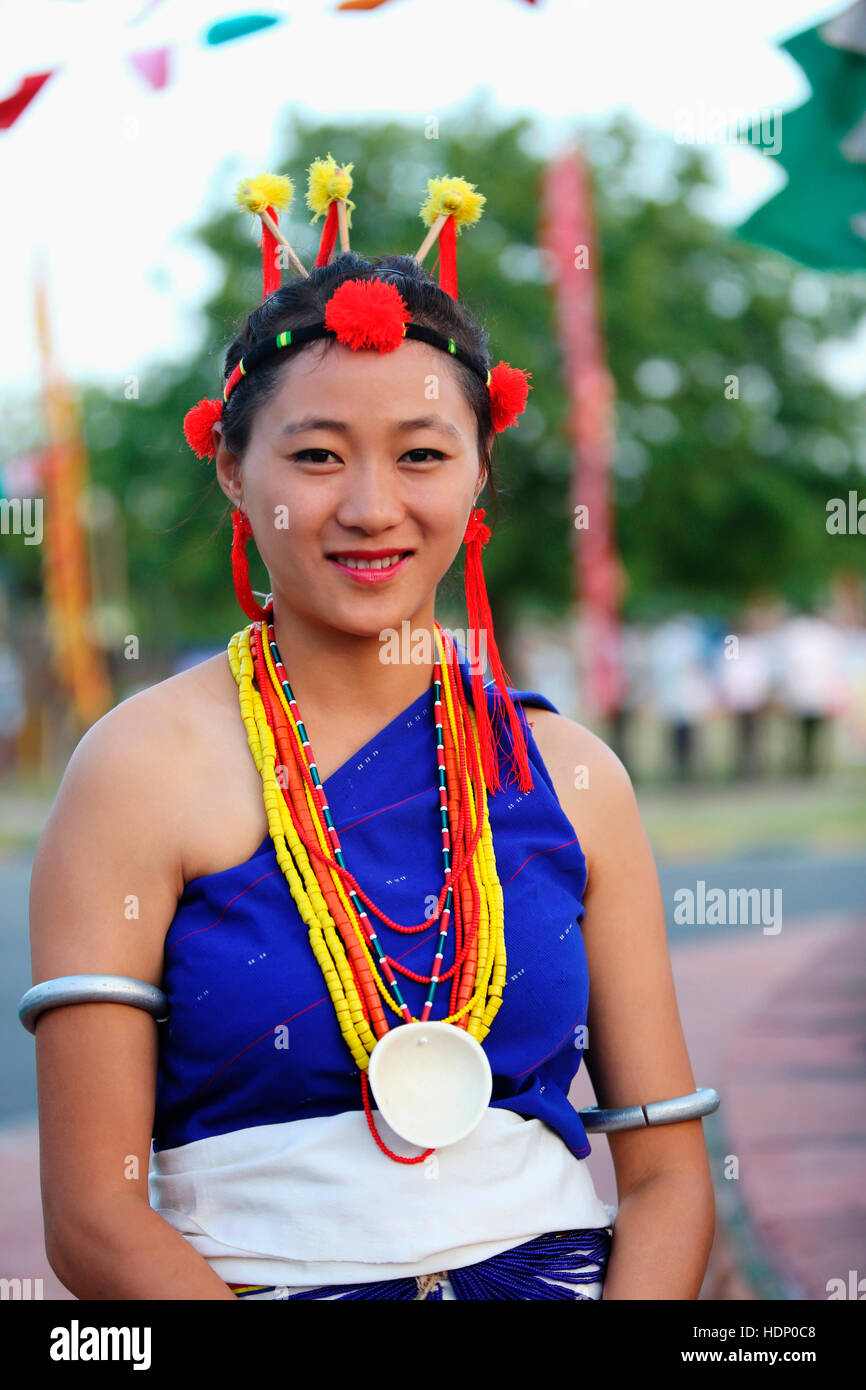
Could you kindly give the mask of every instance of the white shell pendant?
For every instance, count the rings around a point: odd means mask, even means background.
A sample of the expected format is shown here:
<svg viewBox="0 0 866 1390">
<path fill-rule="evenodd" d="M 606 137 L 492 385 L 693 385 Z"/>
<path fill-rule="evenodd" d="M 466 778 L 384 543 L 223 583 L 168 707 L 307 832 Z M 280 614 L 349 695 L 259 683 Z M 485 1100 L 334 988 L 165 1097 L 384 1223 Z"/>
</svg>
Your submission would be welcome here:
<svg viewBox="0 0 866 1390">
<path fill-rule="evenodd" d="M 378 1109 L 394 1132 L 409 1142 L 425 1148 L 441 1148 L 461 1140 L 477 1126 L 488 1106 L 492 1092 L 492 1074 L 489 1061 L 480 1043 L 464 1029 L 439 1021 L 396 1025 L 380 1038 L 369 1057 L 368 1081 Z"/>
</svg>

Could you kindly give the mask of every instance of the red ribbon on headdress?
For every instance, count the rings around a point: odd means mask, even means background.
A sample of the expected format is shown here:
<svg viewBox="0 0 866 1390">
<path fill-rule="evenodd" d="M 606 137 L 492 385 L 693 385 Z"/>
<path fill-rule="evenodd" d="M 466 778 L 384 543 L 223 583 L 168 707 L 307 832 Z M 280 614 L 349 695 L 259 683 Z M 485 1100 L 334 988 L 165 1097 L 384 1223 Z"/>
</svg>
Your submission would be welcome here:
<svg viewBox="0 0 866 1390">
<path fill-rule="evenodd" d="M 449 216 L 443 225 L 438 237 L 440 253 L 439 274 L 439 287 L 453 298 L 457 299 L 458 291 L 457 269 L 456 224 L 453 216 Z"/>
<path fill-rule="evenodd" d="M 486 647 L 494 680 L 494 714 L 501 719 L 503 710 L 508 720 L 512 739 L 511 770 L 517 774 L 518 784 L 523 791 L 532 790 L 533 784 L 524 734 L 518 713 L 508 692 L 510 681 L 505 671 L 495 642 L 492 619 L 483 573 L 481 551 L 492 533 L 484 522 L 485 508 L 476 509 L 472 513 L 463 538 L 467 548 L 464 573 L 464 582 L 470 633 L 485 634 Z M 483 678 L 483 669 L 480 661 L 473 661 L 471 671 L 472 693 L 482 757 L 482 768 L 488 790 L 499 790 L 501 785 L 499 767 Z M 478 646 L 472 656 L 480 655 Z"/>
<path fill-rule="evenodd" d="M 329 205 L 322 231 L 319 249 L 314 266 L 328 266 L 335 245 L 338 229 L 338 212 L 337 201 L 335 198 Z"/>
<path fill-rule="evenodd" d="M 278 259 L 278 243 L 273 233 L 262 218 L 261 225 L 262 235 L 259 244 L 262 251 L 263 300 L 281 287 L 281 271 Z M 278 220 L 278 214 L 274 207 L 268 206 L 266 211 L 276 224 Z"/>
</svg>

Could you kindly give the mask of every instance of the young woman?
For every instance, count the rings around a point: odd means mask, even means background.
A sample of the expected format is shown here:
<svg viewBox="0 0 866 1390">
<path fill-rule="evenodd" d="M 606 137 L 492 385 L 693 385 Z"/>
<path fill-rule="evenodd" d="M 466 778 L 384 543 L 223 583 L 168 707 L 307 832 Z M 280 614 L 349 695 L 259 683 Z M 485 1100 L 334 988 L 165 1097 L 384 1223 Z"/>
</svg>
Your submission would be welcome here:
<svg viewBox="0 0 866 1390">
<path fill-rule="evenodd" d="M 474 655 L 452 644 L 435 621 L 436 592 L 466 540 L 478 538 L 476 504 L 485 485 L 493 491 L 490 380 L 432 342 L 407 336 L 393 351 L 362 351 L 330 336 L 308 341 L 241 373 L 213 424 L 212 451 L 221 489 L 249 526 L 270 578 L 271 602 L 228 651 L 126 700 L 95 724 L 77 746 L 39 845 L 31 885 L 33 981 L 92 971 L 161 984 L 170 1002 L 168 1024 L 119 1003 L 86 1003 L 44 1012 L 36 1033 L 46 1245 L 53 1270 L 79 1299 L 197 1299 L 309 1297 L 696 1299 L 713 1237 L 713 1193 L 700 1119 L 610 1134 L 618 1191 L 616 1212 L 598 1201 L 586 1163 L 590 1141 L 566 1094 L 584 1052 L 599 1104 L 618 1107 L 683 1095 L 695 1087 L 675 1000 L 658 877 L 626 770 L 607 745 L 535 692 L 516 692 L 532 789 L 501 786 L 485 798 L 493 850 L 480 874 L 482 897 L 504 905 L 504 973 L 489 1012 L 470 1014 L 492 1069 L 491 1103 L 468 1135 L 424 1154 L 371 1107 L 357 1037 L 370 1036 L 378 985 L 349 1018 L 301 905 L 319 900 L 285 857 L 286 780 L 268 800 L 265 706 L 276 733 L 269 769 L 282 768 L 294 733 L 317 777 L 345 867 L 343 904 L 365 905 L 395 985 L 389 1027 L 420 1017 L 433 980 L 442 974 L 430 1020 L 452 1017 L 462 952 L 484 957 L 476 888 L 456 891 L 441 964 L 432 966 L 443 923 L 443 825 L 450 824 L 454 872 L 486 805 L 480 780 L 445 804 L 436 717 L 469 782 L 481 696 L 506 752 L 517 747 L 491 686 L 476 681 Z M 272 294 L 251 314 L 227 353 L 225 379 L 254 345 L 323 320 L 333 295 L 350 280 L 396 286 L 415 323 L 489 364 L 484 331 L 410 256 L 366 260 L 349 251 Z M 235 582 L 250 602 L 236 543 Z M 396 660 L 386 637 L 411 634 Z M 326 856 L 307 856 L 319 876 Z"/>
</svg>

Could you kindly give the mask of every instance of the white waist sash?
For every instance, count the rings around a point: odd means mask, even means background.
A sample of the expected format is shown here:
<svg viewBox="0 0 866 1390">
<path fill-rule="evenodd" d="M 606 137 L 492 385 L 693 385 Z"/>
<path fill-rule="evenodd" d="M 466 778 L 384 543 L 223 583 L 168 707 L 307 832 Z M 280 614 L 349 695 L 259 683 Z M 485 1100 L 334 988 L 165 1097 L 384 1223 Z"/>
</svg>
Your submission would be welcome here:
<svg viewBox="0 0 866 1390">
<path fill-rule="evenodd" d="M 362 1111 L 247 1128 L 151 1154 L 149 1186 L 151 1206 L 190 1242 L 225 1281 L 299 1287 L 395 1278 L 466 1266 L 548 1231 L 611 1226 L 616 1211 L 599 1200 L 585 1159 L 575 1158 L 556 1131 L 539 1119 L 525 1119 L 512 1110 L 489 1108 L 477 1128 L 462 1141 L 434 1152 L 423 1164 L 397 1164 L 377 1148 Z M 378 1134 L 395 1153 L 412 1157 L 419 1151 L 396 1136 L 377 1111 L 374 1115 Z"/>
</svg>

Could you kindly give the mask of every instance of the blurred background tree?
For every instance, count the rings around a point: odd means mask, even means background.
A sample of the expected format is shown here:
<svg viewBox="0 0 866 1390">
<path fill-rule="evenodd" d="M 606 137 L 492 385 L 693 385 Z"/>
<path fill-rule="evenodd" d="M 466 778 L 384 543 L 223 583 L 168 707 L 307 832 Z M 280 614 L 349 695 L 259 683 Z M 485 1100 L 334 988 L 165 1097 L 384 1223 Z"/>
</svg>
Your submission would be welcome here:
<svg viewBox="0 0 866 1390">
<path fill-rule="evenodd" d="M 862 403 L 836 392 L 819 373 L 822 343 L 850 335 L 866 309 L 863 280 L 819 275 L 771 253 L 735 240 L 700 209 L 713 180 L 705 153 L 645 133 L 624 119 L 582 134 L 595 185 L 606 337 L 618 398 L 614 488 L 618 536 L 627 575 L 625 617 L 650 620 L 680 607 L 718 615 L 767 587 L 797 603 L 809 602 L 841 565 L 863 572 L 866 562 L 859 537 L 827 535 L 826 500 L 862 486 L 866 460 Z M 460 235 L 460 288 L 490 334 L 491 355 L 531 369 L 533 390 L 518 428 L 500 436 L 495 450 L 503 505 L 485 567 L 498 638 L 507 652 L 509 625 L 529 608 L 561 618 L 572 599 L 571 445 L 566 432 L 567 406 L 548 266 L 538 242 L 544 158 L 530 118 L 498 125 L 481 97 L 432 139 L 400 123 L 308 126 L 294 116 L 286 123 L 274 168 L 296 181 L 290 235 L 305 264 L 312 264 L 322 223 L 310 224 L 304 199 L 307 167 L 318 154 L 354 162 L 352 245 L 363 254 L 416 250 L 424 233 L 417 213 L 430 175 L 460 173 L 488 198 L 481 223 Z M 243 622 L 230 582 L 228 507 L 210 466 L 194 460 L 182 436 L 183 415 L 201 397 L 220 393 L 222 356 L 239 323 L 260 296 L 260 263 L 253 220 L 232 204 L 237 175 L 222 169 L 213 179 L 225 209 L 195 232 L 218 269 L 217 287 L 201 308 L 201 347 L 185 365 L 156 364 L 142 375 L 137 399 L 124 399 L 122 388 L 85 387 L 83 400 L 93 482 L 114 494 L 124 513 L 134 629 L 151 648 L 220 647 Z M 38 548 L 19 547 L 7 558 L 23 588 L 39 591 Z M 461 624 L 459 560 L 441 591 L 443 621 Z M 266 573 L 256 556 L 250 561 L 254 587 L 267 588 Z M 18 448 L 35 443 L 20 419 Z"/>
</svg>

